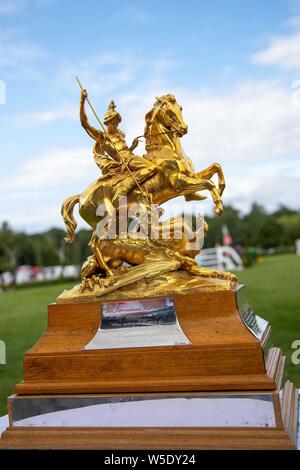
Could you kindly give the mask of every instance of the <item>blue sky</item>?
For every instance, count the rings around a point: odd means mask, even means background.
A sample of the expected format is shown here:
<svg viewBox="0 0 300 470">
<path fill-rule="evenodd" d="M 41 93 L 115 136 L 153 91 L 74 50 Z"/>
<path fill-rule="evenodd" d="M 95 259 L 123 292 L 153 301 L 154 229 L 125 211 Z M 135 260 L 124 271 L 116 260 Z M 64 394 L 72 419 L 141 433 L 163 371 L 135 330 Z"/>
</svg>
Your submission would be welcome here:
<svg viewBox="0 0 300 470">
<path fill-rule="evenodd" d="M 254 200 L 272 209 L 282 202 L 299 209 L 300 92 L 300 2 L 285 0 L 260 1 L 256 0 L 174 1 L 118 1 L 0 0 L 0 79 L 6 84 L 6 103 L 0 105 L 0 148 L 1 164 L 0 187 L 1 205 L 0 220 L 8 220 L 15 228 L 33 231 L 61 224 L 59 209 L 62 199 L 83 190 L 99 174 L 92 157 L 92 143 L 80 126 L 78 118 L 78 88 L 73 75 L 78 74 L 87 88 L 99 113 L 102 117 L 110 99 L 114 98 L 123 117 L 122 126 L 130 140 L 143 131 L 145 113 L 151 108 L 154 96 L 172 91 L 183 106 L 185 120 L 189 126 L 189 133 L 181 142 L 199 171 L 216 160 L 224 166 L 227 186 L 223 201 L 246 210 Z M 205 206 L 207 211 L 213 207 L 210 200 Z"/>
</svg>

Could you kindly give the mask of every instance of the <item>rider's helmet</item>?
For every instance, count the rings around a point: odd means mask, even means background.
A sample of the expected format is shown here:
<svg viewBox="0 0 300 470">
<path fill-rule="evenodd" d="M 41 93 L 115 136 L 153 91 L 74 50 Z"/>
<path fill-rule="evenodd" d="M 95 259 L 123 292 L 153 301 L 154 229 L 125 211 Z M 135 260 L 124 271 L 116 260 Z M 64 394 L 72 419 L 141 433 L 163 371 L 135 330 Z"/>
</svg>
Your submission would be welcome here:
<svg viewBox="0 0 300 470">
<path fill-rule="evenodd" d="M 104 117 L 104 121 L 105 125 L 106 125 L 113 120 L 117 119 L 116 120 L 118 124 L 120 123 L 122 119 L 120 114 L 116 111 L 116 106 L 114 102 L 115 101 L 111 101 L 108 107 L 108 111 L 106 113 Z"/>
</svg>

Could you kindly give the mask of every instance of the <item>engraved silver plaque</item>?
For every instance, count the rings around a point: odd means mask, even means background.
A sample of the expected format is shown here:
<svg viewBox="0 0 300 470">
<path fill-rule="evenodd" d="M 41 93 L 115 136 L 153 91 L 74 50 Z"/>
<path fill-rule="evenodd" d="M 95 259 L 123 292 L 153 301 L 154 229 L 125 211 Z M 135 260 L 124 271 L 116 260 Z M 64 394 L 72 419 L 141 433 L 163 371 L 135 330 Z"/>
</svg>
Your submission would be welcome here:
<svg viewBox="0 0 300 470">
<path fill-rule="evenodd" d="M 122 427 L 196 427 L 240 427 L 275 428 L 276 424 L 274 405 L 271 393 L 245 393 L 235 394 L 229 393 L 217 394 L 169 395 L 127 396 L 76 396 L 20 397 L 14 396 L 10 398 L 12 414 L 12 426 L 17 427 L 103 427 L 107 428 Z"/>
<path fill-rule="evenodd" d="M 98 331 L 92 339 L 84 348 L 85 350 L 146 347 L 175 345 L 183 345 L 190 344 L 189 340 L 184 334 L 180 326 L 177 318 L 173 299 L 169 298 L 155 298 L 142 300 L 111 302 L 102 305 L 102 319 Z"/>
<path fill-rule="evenodd" d="M 246 298 L 245 289 L 245 285 L 240 285 L 238 288 L 236 293 L 238 309 L 241 319 L 245 325 L 250 331 L 258 340 L 262 340 L 264 335 L 267 331 L 269 327 L 269 323 L 265 320 L 259 316 L 254 313 L 249 304 Z"/>
</svg>

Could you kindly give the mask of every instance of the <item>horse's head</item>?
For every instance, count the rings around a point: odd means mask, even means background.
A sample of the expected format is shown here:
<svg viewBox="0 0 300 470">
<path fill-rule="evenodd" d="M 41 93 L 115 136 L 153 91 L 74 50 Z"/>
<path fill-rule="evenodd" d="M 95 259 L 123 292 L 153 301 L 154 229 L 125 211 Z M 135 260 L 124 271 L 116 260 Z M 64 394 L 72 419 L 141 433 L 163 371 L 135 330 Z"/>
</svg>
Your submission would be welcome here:
<svg viewBox="0 0 300 470">
<path fill-rule="evenodd" d="M 167 130 L 176 134 L 181 137 L 187 133 L 188 128 L 183 119 L 182 114 L 182 107 L 176 101 L 175 96 L 171 94 L 167 94 L 157 98 L 153 108 L 146 116 L 146 124 L 147 122 L 146 131 L 150 126 L 156 118 L 163 126 Z"/>
</svg>

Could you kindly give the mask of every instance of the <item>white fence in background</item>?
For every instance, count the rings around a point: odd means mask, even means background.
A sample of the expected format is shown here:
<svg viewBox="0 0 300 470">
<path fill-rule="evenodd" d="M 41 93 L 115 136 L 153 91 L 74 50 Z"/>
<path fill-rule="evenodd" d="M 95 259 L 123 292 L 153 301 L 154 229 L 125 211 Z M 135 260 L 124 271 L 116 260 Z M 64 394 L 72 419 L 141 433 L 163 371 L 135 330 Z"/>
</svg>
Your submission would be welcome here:
<svg viewBox="0 0 300 470">
<path fill-rule="evenodd" d="M 57 266 L 41 267 L 21 266 L 17 268 L 15 280 L 16 284 L 22 284 L 27 282 L 36 281 L 52 281 L 56 280 L 60 278 L 78 278 L 80 270 L 79 266 L 72 265 L 62 266 L 59 265 Z"/>
<path fill-rule="evenodd" d="M 40 267 L 34 266 L 24 265 L 18 267 L 15 273 L 15 278 L 11 272 L 5 272 L 0 275 L 0 286 L 10 287 L 14 282 L 19 285 L 36 281 L 54 281 L 59 279 L 72 278 L 77 279 L 80 275 L 80 267 L 75 265 L 58 266 Z"/>
<path fill-rule="evenodd" d="M 232 247 L 228 246 L 218 246 L 218 247 L 206 249 L 202 249 L 200 253 L 196 258 L 197 263 L 201 266 L 213 269 L 217 269 L 222 271 L 243 270 L 243 263 L 241 258 L 237 252 Z"/>
<path fill-rule="evenodd" d="M 72 278 L 77 279 L 80 275 L 80 267 L 75 265 L 42 267 L 36 267 L 25 265 L 17 268 L 15 275 L 15 279 L 11 272 L 5 272 L 0 275 L 0 286 L 10 286 L 14 282 L 18 285 L 28 283 L 35 281 L 53 281 L 62 278 Z M 240 270 L 243 269 L 243 264 L 241 259 L 237 252 L 230 246 L 221 246 L 211 249 L 202 249 L 200 253 L 196 258 L 197 263 L 201 266 L 224 271 Z"/>
</svg>

